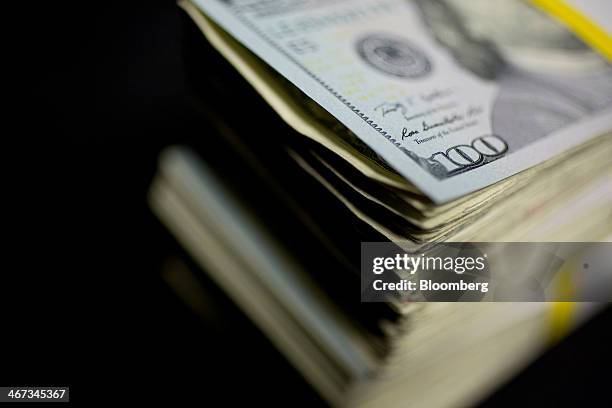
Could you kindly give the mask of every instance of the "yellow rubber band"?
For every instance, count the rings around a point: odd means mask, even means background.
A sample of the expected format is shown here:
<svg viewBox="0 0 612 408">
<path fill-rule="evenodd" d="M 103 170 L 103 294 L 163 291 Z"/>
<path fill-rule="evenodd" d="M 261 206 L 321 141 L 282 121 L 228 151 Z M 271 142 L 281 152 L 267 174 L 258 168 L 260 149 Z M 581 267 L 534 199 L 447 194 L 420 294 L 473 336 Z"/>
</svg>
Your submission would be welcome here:
<svg viewBox="0 0 612 408">
<path fill-rule="evenodd" d="M 554 302 L 551 307 L 550 328 L 550 343 L 555 344 L 565 337 L 571 330 L 573 318 L 576 309 L 574 302 Z"/>
<path fill-rule="evenodd" d="M 580 38 L 587 44 L 607 58 L 612 61 L 612 37 L 605 31 L 583 14 L 562 0 L 528 0 L 528 1 L 548 14 L 553 16 Z"/>
<path fill-rule="evenodd" d="M 570 332 L 576 311 L 576 304 L 573 302 L 562 301 L 552 303 L 550 318 L 550 339 L 551 343 L 555 343 L 562 339 Z M 576 258 L 565 264 L 559 274 L 559 278 L 556 289 L 559 299 L 570 299 L 574 297 L 576 290 L 573 279 L 576 265 Z"/>
</svg>

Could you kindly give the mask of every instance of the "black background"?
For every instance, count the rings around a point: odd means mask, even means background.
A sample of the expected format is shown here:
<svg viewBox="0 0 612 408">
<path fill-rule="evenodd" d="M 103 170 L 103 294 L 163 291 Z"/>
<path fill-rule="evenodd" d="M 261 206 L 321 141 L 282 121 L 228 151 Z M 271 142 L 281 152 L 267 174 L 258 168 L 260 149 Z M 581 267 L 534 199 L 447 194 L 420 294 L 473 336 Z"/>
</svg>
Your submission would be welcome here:
<svg viewBox="0 0 612 408">
<path fill-rule="evenodd" d="M 135 400 L 165 401 L 192 399 L 207 403 L 218 397 L 229 403 L 242 401 L 314 405 L 323 404 L 271 345 L 211 282 L 201 280 L 209 294 L 209 315 L 197 316 L 175 296 L 159 274 L 164 261 L 181 251 L 146 207 L 146 194 L 160 149 L 171 144 L 195 142 L 209 130 L 186 80 L 182 53 L 185 18 L 172 0 L 99 5 L 95 4 L 31 4 L 9 16 L 24 21 L 7 35 L 11 55 L 6 64 L 15 70 L 7 76 L 11 109 L 5 110 L 5 151 L 3 155 L 5 250 L 0 286 L 3 350 L 0 369 L 2 385 L 70 385 L 72 401 L 110 399 L 117 395 Z M 610 368 L 610 308 L 539 359 L 532 366 L 485 402 L 485 406 L 528 404 L 567 405 L 600 399 L 609 401 L 606 371 Z"/>
</svg>

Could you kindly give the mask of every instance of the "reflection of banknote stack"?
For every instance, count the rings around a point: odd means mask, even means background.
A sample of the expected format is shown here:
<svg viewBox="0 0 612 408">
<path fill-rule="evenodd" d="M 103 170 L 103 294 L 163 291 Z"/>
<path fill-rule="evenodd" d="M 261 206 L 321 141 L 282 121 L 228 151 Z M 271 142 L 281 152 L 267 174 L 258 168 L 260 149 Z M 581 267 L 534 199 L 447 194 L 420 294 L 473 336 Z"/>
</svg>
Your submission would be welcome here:
<svg viewBox="0 0 612 408">
<path fill-rule="evenodd" d="M 392 241 L 408 241 L 415 252 L 439 241 L 591 241 L 606 238 L 612 229 L 612 66 L 564 26 L 521 1 L 459 0 L 357 0 L 229 1 L 213 0 L 181 4 L 214 47 L 264 99 L 250 103 L 266 103 L 295 131 L 316 143 L 286 144 L 291 159 L 333 195 L 345 212 Z M 468 403 L 521 364 L 543 344 L 542 320 L 550 308 L 544 304 L 431 304 L 394 312 L 412 317 L 383 325 L 385 342 L 365 330 L 354 313 L 342 314 L 304 279 L 309 280 L 252 226 L 191 154 L 174 151 L 161 160 L 160 177 L 151 192 L 153 207 L 199 262 L 207 267 L 327 399 L 336 403 L 347 400 L 361 404 L 385 402 L 402 405 L 409 398 L 414 405 L 443 406 Z M 284 145 L 283 135 L 266 135 L 266 123 L 253 123 L 260 137 L 272 138 Z M 388 360 L 381 374 L 371 377 L 383 354 Z"/>
</svg>

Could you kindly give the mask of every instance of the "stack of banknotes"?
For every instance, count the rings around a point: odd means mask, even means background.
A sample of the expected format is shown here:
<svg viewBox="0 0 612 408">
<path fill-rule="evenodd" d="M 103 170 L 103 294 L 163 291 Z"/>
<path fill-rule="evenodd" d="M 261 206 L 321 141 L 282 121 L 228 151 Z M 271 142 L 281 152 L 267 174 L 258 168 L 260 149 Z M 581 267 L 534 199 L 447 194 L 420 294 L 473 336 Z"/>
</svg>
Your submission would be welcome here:
<svg viewBox="0 0 612 408">
<path fill-rule="evenodd" d="M 243 79 L 260 97 L 251 104 L 269 105 L 280 121 L 311 142 L 284 146 L 292 162 L 331 196 L 352 219 L 415 253 L 441 242 L 494 241 L 595 241 L 612 239 L 612 66 L 608 60 L 610 36 L 594 22 L 590 36 L 547 12 L 546 1 L 434 0 L 185 0 L 179 2 L 209 43 Z M 348 311 L 338 304 L 343 296 L 329 281 L 337 271 L 317 274 L 295 261 L 267 233 L 223 187 L 223 181 L 186 149 L 172 149 L 160 158 L 160 174 L 151 188 L 151 207 L 190 253 L 280 348 L 329 403 L 341 405 L 378 406 L 460 406 L 472 404 L 541 351 L 552 338 L 547 318 L 566 309 L 544 303 L 426 304 L 390 305 L 390 311 Z M 285 136 L 267 132 L 270 122 L 251 123 L 255 136 L 283 146 Z M 579 16 L 583 28 L 588 18 L 567 5 L 566 15 Z M 603 5 L 599 17 L 612 14 L 612 7 Z M 341 248 L 342 243 L 325 241 L 328 247 Z M 315 226 L 332 232 L 334 225 Z"/>
<path fill-rule="evenodd" d="M 416 249 L 423 244 L 446 240 L 555 239 L 555 232 L 575 231 L 575 239 L 595 239 L 610 226 L 610 154 L 612 147 L 612 67 L 606 59 L 549 16 L 520 1 L 393 1 L 283 2 L 215 2 L 184 5 L 211 44 L 242 74 L 279 116 L 300 133 L 321 144 L 310 151 L 293 151 L 294 157 L 357 215 L 392 240 L 413 240 Z M 539 218 L 546 217 L 552 208 L 572 203 L 580 208 L 571 212 L 588 219 L 551 219 L 547 224 Z"/>
</svg>

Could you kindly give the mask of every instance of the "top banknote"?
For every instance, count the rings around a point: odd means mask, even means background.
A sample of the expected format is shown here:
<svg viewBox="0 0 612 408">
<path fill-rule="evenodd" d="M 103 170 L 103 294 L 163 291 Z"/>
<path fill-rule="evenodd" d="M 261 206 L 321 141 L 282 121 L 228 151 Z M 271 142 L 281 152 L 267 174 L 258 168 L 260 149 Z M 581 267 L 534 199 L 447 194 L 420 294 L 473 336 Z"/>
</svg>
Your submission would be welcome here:
<svg viewBox="0 0 612 408">
<path fill-rule="evenodd" d="M 561 23 L 523 1 L 470 0 L 194 0 L 205 14 L 344 125 L 388 164 L 436 203 L 442 203 L 483 188 L 562 153 L 580 145 L 612 129 L 612 66 L 601 55 L 590 48 Z M 267 123 L 254 123 L 264 136 Z"/>
</svg>

